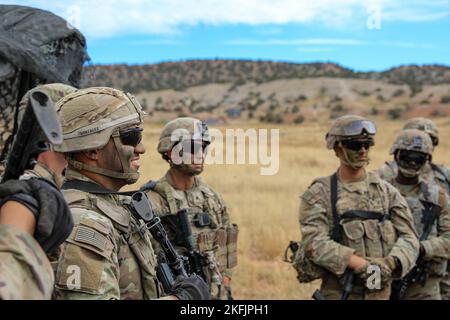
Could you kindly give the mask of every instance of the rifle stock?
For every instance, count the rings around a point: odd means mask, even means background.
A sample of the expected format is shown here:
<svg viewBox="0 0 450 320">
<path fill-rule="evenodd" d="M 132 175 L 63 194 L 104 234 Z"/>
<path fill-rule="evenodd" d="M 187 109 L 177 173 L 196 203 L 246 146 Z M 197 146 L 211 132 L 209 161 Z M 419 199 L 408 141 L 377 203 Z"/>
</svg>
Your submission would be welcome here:
<svg viewBox="0 0 450 320">
<path fill-rule="evenodd" d="M 17 179 L 22 175 L 25 170 L 33 168 L 40 153 L 48 150 L 48 142 L 52 145 L 58 145 L 63 142 L 63 138 L 61 126 L 55 109 L 52 101 L 47 94 L 37 89 L 32 91 L 29 97 L 27 105 L 11 149 L 7 156 L 5 172 L 2 178 L 2 182 L 12 179 Z"/>
</svg>

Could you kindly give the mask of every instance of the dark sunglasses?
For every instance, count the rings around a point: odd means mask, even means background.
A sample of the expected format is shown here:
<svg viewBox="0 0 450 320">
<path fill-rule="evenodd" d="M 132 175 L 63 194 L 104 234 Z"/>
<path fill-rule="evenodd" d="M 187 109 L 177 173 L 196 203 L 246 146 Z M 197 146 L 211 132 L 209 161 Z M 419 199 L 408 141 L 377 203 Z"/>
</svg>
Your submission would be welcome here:
<svg viewBox="0 0 450 320">
<path fill-rule="evenodd" d="M 421 166 L 425 164 L 428 159 L 428 155 L 427 154 L 415 151 L 411 151 L 401 150 L 399 156 L 400 161 L 402 161 L 409 164 L 414 163 L 419 166 Z"/>
<path fill-rule="evenodd" d="M 209 145 L 208 143 L 204 143 L 193 140 L 186 140 L 181 142 L 182 146 L 182 151 L 188 153 L 192 154 L 196 154 L 200 152 L 200 149 L 204 154 Z"/>
<path fill-rule="evenodd" d="M 373 140 L 366 140 L 362 141 L 352 140 L 344 140 L 343 142 L 342 140 L 342 145 L 347 149 L 355 151 L 359 151 L 360 150 L 364 147 L 365 150 L 367 150 L 374 145 L 374 144 Z"/>
<path fill-rule="evenodd" d="M 133 127 L 124 130 L 120 130 L 119 132 L 119 136 L 121 141 L 123 145 L 126 145 L 135 147 L 141 142 L 142 138 L 142 133 L 143 129 L 139 127 Z"/>
</svg>

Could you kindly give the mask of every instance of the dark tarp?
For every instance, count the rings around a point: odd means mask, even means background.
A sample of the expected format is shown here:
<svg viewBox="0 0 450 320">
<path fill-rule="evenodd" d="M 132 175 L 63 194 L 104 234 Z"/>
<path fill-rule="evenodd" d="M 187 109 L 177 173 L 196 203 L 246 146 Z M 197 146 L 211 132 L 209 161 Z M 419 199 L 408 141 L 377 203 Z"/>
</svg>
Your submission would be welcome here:
<svg viewBox="0 0 450 320">
<path fill-rule="evenodd" d="M 86 41 L 83 35 L 76 29 L 72 27 L 63 19 L 50 12 L 29 7 L 10 5 L 0 5 L 0 55 L 15 66 L 34 74 L 37 78 L 44 79 L 46 83 L 60 82 L 77 86 L 80 80 L 81 72 L 81 67 L 88 58 L 86 50 Z"/>
</svg>

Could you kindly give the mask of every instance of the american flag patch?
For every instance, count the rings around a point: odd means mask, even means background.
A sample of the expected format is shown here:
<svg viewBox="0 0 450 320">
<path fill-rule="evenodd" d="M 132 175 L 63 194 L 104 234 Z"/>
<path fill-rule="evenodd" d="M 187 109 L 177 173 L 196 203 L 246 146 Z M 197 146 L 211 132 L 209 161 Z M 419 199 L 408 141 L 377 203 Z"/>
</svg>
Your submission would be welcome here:
<svg viewBox="0 0 450 320">
<path fill-rule="evenodd" d="M 81 242 L 89 244 L 101 250 L 105 250 L 106 246 L 107 238 L 103 235 L 97 231 L 91 228 L 81 225 L 79 225 L 76 233 L 75 240 Z"/>
</svg>

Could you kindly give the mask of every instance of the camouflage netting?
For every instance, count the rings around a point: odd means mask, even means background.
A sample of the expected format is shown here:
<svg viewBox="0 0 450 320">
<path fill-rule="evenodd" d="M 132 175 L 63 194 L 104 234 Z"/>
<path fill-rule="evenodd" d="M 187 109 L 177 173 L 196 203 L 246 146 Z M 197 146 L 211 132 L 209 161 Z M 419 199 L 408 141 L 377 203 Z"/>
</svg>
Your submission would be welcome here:
<svg viewBox="0 0 450 320">
<path fill-rule="evenodd" d="M 30 89 L 38 84 L 60 82 L 77 87 L 80 81 L 83 63 L 89 59 L 86 50 L 86 42 L 84 36 L 76 29 L 72 27 L 63 19 L 47 11 L 28 7 L 11 5 L 0 5 L 0 152 L 4 147 L 13 130 L 15 109 L 22 96 Z"/>
</svg>

